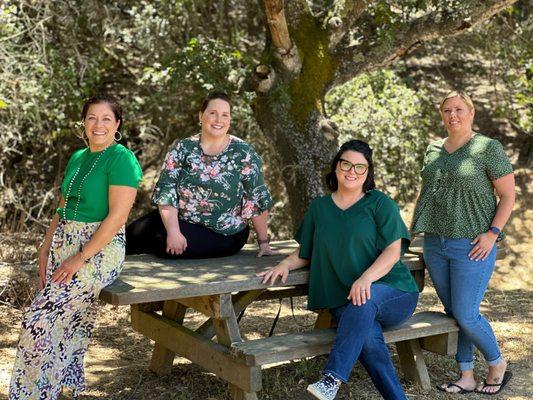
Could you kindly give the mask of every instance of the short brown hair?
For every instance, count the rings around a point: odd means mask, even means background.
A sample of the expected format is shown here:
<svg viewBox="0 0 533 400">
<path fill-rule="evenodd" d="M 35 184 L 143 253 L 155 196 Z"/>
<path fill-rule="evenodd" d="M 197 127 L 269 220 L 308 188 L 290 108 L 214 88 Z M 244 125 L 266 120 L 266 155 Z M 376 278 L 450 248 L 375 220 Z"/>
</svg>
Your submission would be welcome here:
<svg viewBox="0 0 533 400">
<path fill-rule="evenodd" d="M 82 121 L 85 120 L 87 114 L 90 106 L 96 104 L 107 103 L 111 109 L 114 115 L 116 120 L 120 122 L 117 130 L 120 131 L 122 127 L 123 123 L 123 112 L 122 108 L 116 99 L 112 96 L 105 94 L 100 94 L 86 100 L 83 106 L 81 115 Z"/>
<path fill-rule="evenodd" d="M 470 96 L 465 93 L 461 91 L 454 91 L 456 90 L 449 92 L 441 101 L 439 105 L 439 111 L 442 112 L 442 109 L 445 102 L 448 99 L 456 97 L 460 97 L 465 103 L 470 110 L 472 110 L 475 108 L 472 100 Z"/>
<path fill-rule="evenodd" d="M 218 99 L 222 100 L 226 102 L 231 106 L 231 102 L 230 98 L 227 93 L 223 92 L 212 92 L 207 95 L 202 104 L 201 109 L 201 113 L 202 113 L 207 109 L 209 102 L 213 100 Z"/>
</svg>

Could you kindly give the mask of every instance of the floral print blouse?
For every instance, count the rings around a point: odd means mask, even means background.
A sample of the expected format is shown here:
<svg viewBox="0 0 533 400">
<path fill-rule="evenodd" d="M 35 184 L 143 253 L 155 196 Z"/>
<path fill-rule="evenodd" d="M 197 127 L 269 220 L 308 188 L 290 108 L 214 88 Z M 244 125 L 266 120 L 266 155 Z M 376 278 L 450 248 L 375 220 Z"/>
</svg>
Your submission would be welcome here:
<svg viewBox="0 0 533 400">
<path fill-rule="evenodd" d="M 262 171 L 262 160 L 253 147 L 241 139 L 231 135 L 227 149 L 214 156 L 204 154 L 200 144 L 200 134 L 174 142 L 166 156 L 162 171 L 152 196 L 152 204 L 157 205 L 170 205 L 178 209 L 179 218 L 191 223 L 203 225 L 221 234 L 232 235 L 245 228 L 249 219 L 259 215 L 270 207 L 272 200 L 270 193 L 264 182 Z"/>
</svg>

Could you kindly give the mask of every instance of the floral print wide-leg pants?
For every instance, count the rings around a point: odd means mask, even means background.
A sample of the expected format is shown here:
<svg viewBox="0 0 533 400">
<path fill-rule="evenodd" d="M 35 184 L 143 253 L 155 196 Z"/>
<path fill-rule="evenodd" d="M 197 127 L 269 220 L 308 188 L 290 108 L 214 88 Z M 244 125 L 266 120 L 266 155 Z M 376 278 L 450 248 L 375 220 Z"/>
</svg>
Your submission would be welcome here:
<svg viewBox="0 0 533 400">
<path fill-rule="evenodd" d="M 125 248 L 125 240 L 124 227 L 119 231 L 108 245 L 86 263 L 75 275 L 70 284 L 56 284 L 51 282 L 51 276 L 64 260 L 80 251 L 83 245 L 88 242 L 100 224 L 61 220 L 54 234 L 48 261 L 45 287 L 36 296 L 24 316 L 9 392 L 9 400 L 57 400 L 63 387 L 71 388 L 74 398 L 85 388 L 83 360 L 94 327 L 98 306 L 98 297 L 102 288 L 110 284 L 118 277 L 124 260 Z"/>
</svg>

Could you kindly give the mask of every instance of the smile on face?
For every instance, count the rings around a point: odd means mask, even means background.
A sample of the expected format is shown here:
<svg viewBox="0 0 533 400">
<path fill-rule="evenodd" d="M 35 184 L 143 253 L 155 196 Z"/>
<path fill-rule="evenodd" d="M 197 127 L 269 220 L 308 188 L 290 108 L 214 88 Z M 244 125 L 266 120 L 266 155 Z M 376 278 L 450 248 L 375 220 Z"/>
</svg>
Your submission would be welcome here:
<svg viewBox="0 0 533 400">
<path fill-rule="evenodd" d="M 116 119 L 115 115 L 109 104 L 104 102 L 102 103 L 92 104 L 88 110 L 84 122 L 85 133 L 87 137 L 91 151 L 100 151 L 106 148 L 113 143 L 116 131 L 117 131 L 120 124 L 120 121 Z"/>
<path fill-rule="evenodd" d="M 210 100 L 204 112 L 198 113 L 202 128 L 202 134 L 211 135 L 215 137 L 219 137 L 224 135 L 228 132 L 231 120 L 231 114 L 230 105 L 227 101 L 220 99 Z"/>
<path fill-rule="evenodd" d="M 459 132 L 463 131 L 467 132 L 471 132 L 475 110 L 469 108 L 467 104 L 462 100 L 460 96 L 456 96 L 446 100 L 443 104 L 441 110 L 441 116 L 446 129 L 449 132 Z"/>
<path fill-rule="evenodd" d="M 362 190 L 363 185 L 366 180 L 368 173 L 368 163 L 363 154 L 352 150 L 347 150 L 341 156 L 341 161 L 338 162 L 335 171 L 339 187 L 340 188 L 344 188 L 350 190 Z M 352 164 L 347 172 L 341 169 L 341 164 L 344 160 L 347 167 L 349 162 Z M 367 167 L 363 174 L 359 174 L 355 172 L 355 169 L 362 169 L 362 165 Z"/>
</svg>

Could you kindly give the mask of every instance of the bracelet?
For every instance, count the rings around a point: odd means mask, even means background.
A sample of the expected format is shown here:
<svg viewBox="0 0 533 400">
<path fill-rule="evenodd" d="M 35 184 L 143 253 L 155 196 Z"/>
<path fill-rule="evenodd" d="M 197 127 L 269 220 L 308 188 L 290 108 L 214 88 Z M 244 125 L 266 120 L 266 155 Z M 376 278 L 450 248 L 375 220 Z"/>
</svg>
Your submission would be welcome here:
<svg viewBox="0 0 533 400">
<path fill-rule="evenodd" d="M 83 249 L 80 249 L 79 253 L 84 263 L 85 263 L 89 262 L 90 258 L 91 257 L 86 257 L 83 251 Z"/>
<path fill-rule="evenodd" d="M 261 239 L 257 238 L 257 244 L 259 245 L 267 243 L 270 243 L 270 234 L 269 236 L 268 234 L 266 239 Z"/>
</svg>

